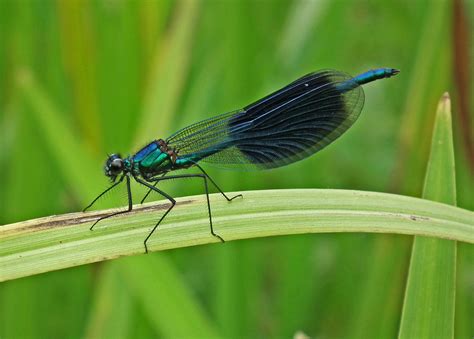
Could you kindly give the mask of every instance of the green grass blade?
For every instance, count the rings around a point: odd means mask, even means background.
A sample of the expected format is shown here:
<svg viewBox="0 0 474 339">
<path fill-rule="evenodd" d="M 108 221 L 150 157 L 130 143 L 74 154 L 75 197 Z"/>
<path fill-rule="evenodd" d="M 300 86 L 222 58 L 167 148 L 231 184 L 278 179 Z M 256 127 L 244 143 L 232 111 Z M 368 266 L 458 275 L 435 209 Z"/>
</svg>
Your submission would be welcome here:
<svg viewBox="0 0 474 339">
<path fill-rule="evenodd" d="M 175 130 L 171 125 L 172 119 L 178 106 L 188 73 L 192 50 L 192 44 L 196 26 L 197 16 L 200 5 L 199 1 L 182 0 L 175 9 L 174 18 L 173 22 L 168 33 L 160 43 L 155 54 L 150 77 L 145 95 L 143 111 L 137 131 L 135 145 L 142 145 L 145 141 L 155 139 L 160 137 L 164 138 L 167 136 L 159 134 Z"/>
<path fill-rule="evenodd" d="M 98 116 L 98 105 L 100 101 L 97 88 L 97 66 L 98 68 L 96 45 L 96 37 L 92 28 L 88 29 L 78 29 L 78 27 L 83 26 L 85 22 L 89 22 L 93 21 L 92 2 L 86 1 L 58 1 L 56 9 L 59 21 L 59 25 L 58 29 L 61 37 L 61 43 L 63 55 L 63 63 L 67 70 L 68 79 L 74 91 L 75 101 L 75 118 L 78 123 L 78 128 L 84 136 L 83 142 L 87 145 L 90 150 L 102 150 L 102 138 L 101 125 Z"/>
<path fill-rule="evenodd" d="M 215 230 L 227 240 L 290 234 L 341 232 L 368 232 L 405 234 L 438 237 L 474 243 L 474 212 L 440 203 L 416 198 L 380 193 L 357 191 L 304 189 L 298 190 L 244 191 L 244 198 L 229 203 L 218 194 L 211 195 L 211 200 Z M 92 233 L 89 228 L 98 217 L 111 212 L 103 211 L 68 214 L 26 221 L 0 227 L 0 281 L 123 256 L 144 253 L 143 241 L 156 219 L 168 205 L 165 201 L 151 204 L 138 205 L 129 215 L 103 220 Z M 209 233 L 209 221 L 205 209 L 205 196 L 177 198 L 178 204 L 148 244 L 150 250 L 154 251 L 217 242 Z"/>
<path fill-rule="evenodd" d="M 99 178 L 100 173 L 94 166 L 95 162 L 93 158 L 78 141 L 77 137 L 65 118 L 59 111 L 29 70 L 24 70 L 18 77 L 19 88 L 27 104 L 32 108 L 33 118 L 36 123 L 43 132 L 44 137 L 49 149 L 62 173 L 66 183 L 70 184 L 71 189 L 80 200 L 81 198 L 84 205 L 90 200 L 91 193 L 91 189 L 95 187 L 101 187 L 103 182 Z M 88 176 L 83 174 L 88 172 Z"/>
<path fill-rule="evenodd" d="M 283 32 L 282 33 L 278 53 L 278 57 L 281 63 L 285 66 L 299 64 L 295 62 L 300 57 L 304 50 L 302 47 L 309 43 L 308 41 L 311 37 L 312 30 L 316 24 L 320 21 L 320 17 L 325 14 L 330 1 L 307 2 L 309 1 L 300 0 L 292 3 Z"/>
<path fill-rule="evenodd" d="M 414 241 L 400 329 L 399 338 L 454 338 L 455 286 L 456 268 L 456 242 L 447 240 L 416 236 Z M 431 152 L 426 173 L 423 195 L 424 198 L 449 204 L 456 205 L 456 197 L 453 142 L 452 133 L 450 100 L 447 92 L 441 99 L 437 111 L 432 141 Z"/>
<path fill-rule="evenodd" d="M 87 325 L 85 333 L 85 338 L 129 338 L 131 332 L 132 320 L 129 313 L 133 308 L 134 304 L 130 294 L 124 286 L 121 278 L 118 273 L 115 265 L 104 265 L 98 280 L 94 283 L 96 288 L 94 301 L 91 308 L 90 318 Z"/>
<path fill-rule="evenodd" d="M 449 29 L 447 18 L 450 12 L 450 1 L 443 0 L 430 3 L 423 15 L 424 21 L 418 44 L 414 52 L 412 69 L 407 71 L 407 76 L 411 76 L 407 86 L 404 107 L 403 106 L 399 134 L 399 149 L 391 185 L 393 191 L 417 196 L 421 193 L 424 161 L 419 161 L 429 150 L 429 134 L 431 130 L 432 113 L 438 99 L 438 94 L 431 93 L 437 93 L 444 88 L 449 80 L 449 61 L 445 53 L 439 53 L 439 39 L 449 39 L 448 33 Z M 433 72 L 434 68 L 438 71 Z"/>
<path fill-rule="evenodd" d="M 134 295 L 136 300 L 143 306 L 144 312 L 152 326 L 165 338 L 212 338 L 219 337 L 199 304 L 189 291 L 190 291 L 174 268 L 163 255 L 150 255 L 140 259 L 134 258 L 126 258 L 119 261 L 117 267 L 128 290 Z M 159 272 L 156 271 L 159 266 Z"/>
<path fill-rule="evenodd" d="M 426 173 L 423 192 L 423 198 L 452 205 L 456 205 L 456 191 L 455 166 L 452 129 L 451 108 L 450 99 L 447 92 L 442 97 L 438 106 L 432 140 L 431 152 Z"/>
<path fill-rule="evenodd" d="M 399 322 L 399 318 L 394 317 L 394 312 L 399 312 L 402 305 L 407 266 L 411 244 L 406 237 L 396 237 L 389 235 L 374 238 L 373 250 L 369 253 L 366 265 L 365 278 L 361 284 L 360 291 L 353 292 L 357 297 L 354 307 L 351 311 L 351 325 L 346 333 L 350 333 L 352 339 L 379 338 L 389 338 L 394 336 L 398 332 Z"/>
</svg>

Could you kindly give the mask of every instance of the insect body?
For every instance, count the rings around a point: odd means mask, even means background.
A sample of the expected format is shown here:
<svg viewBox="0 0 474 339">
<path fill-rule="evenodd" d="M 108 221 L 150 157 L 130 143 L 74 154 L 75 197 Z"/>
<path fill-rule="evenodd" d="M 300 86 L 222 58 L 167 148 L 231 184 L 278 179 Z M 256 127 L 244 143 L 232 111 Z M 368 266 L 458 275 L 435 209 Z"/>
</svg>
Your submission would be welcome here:
<svg viewBox="0 0 474 339">
<path fill-rule="evenodd" d="M 233 167 L 245 166 L 257 169 L 267 169 L 280 167 L 303 159 L 322 149 L 339 137 L 357 120 L 364 103 L 364 95 L 361 85 L 380 79 L 394 76 L 400 71 L 390 68 L 382 68 L 369 71 L 354 77 L 335 71 L 320 71 L 306 75 L 262 99 L 239 110 L 223 114 L 194 124 L 180 130 L 165 140 L 160 139 L 153 141 L 131 156 L 123 158 L 118 154 L 111 154 L 105 164 L 105 175 L 111 179 L 113 184 L 96 198 L 85 210 L 92 206 L 101 196 L 118 185 L 125 179 L 128 196 L 128 210 L 119 212 L 100 218 L 91 226 L 91 230 L 101 220 L 132 210 L 131 178 L 150 189 L 142 201 L 153 191 L 170 200 L 171 205 L 159 220 L 144 241 L 145 252 L 148 252 L 147 241 L 176 203 L 170 195 L 156 187 L 159 181 L 184 178 L 199 178 L 203 180 L 207 201 L 211 234 L 220 240 L 225 241 L 213 229 L 208 190 L 209 180 L 229 202 L 240 195 L 229 198 L 206 173 L 199 163 L 211 163 Z M 169 175 L 172 171 L 195 167 L 202 173 L 190 174 Z"/>
</svg>

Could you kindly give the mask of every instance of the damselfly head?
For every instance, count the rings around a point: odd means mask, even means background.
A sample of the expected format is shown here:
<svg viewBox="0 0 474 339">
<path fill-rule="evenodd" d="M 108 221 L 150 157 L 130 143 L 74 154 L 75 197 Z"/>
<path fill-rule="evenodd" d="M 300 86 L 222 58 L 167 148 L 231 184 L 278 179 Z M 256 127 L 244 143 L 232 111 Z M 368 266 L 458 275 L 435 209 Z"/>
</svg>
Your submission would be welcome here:
<svg viewBox="0 0 474 339">
<path fill-rule="evenodd" d="M 123 160 L 119 154 L 113 154 L 108 157 L 108 158 L 104 167 L 104 169 L 105 175 L 111 179 L 111 181 L 115 181 L 117 176 L 124 170 L 124 165 Z"/>
</svg>

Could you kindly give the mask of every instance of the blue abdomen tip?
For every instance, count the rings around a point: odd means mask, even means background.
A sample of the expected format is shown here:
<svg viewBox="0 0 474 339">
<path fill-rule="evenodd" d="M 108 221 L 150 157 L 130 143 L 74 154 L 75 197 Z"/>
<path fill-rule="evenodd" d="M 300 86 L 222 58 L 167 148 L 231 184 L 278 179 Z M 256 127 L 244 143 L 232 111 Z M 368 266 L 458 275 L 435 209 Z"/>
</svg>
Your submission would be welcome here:
<svg viewBox="0 0 474 339">
<path fill-rule="evenodd" d="M 360 85 L 365 84 L 372 81 L 393 76 L 399 73 L 399 69 L 389 68 L 378 68 L 380 69 L 376 69 L 370 70 L 357 76 L 353 78 L 354 81 Z"/>
<path fill-rule="evenodd" d="M 390 68 L 385 68 L 383 69 L 387 75 L 386 77 L 390 77 L 395 75 L 399 73 L 400 71 L 398 69 Z"/>
</svg>

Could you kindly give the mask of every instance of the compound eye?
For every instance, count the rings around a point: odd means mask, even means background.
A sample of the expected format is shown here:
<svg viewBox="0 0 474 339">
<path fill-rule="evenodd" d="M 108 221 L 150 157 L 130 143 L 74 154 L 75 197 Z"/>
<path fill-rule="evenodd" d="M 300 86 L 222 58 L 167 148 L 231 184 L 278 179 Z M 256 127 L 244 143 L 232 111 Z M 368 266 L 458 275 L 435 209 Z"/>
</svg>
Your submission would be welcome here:
<svg viewBox="0 0 474 339">
<path fill-rule="evenodd" d="M 111 163 L 111 165 L 112 169 L 117 170 L 121 170 L 123 166 L 123 162 L 122 159 L 116 158 L 118 159 L 114 159 Z"/>
</svg>

